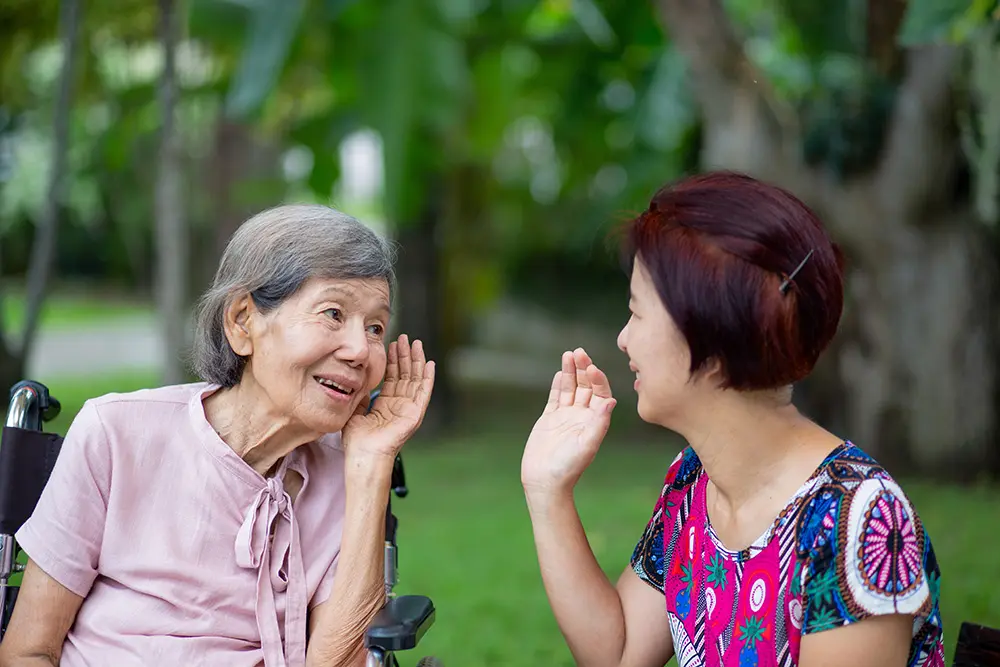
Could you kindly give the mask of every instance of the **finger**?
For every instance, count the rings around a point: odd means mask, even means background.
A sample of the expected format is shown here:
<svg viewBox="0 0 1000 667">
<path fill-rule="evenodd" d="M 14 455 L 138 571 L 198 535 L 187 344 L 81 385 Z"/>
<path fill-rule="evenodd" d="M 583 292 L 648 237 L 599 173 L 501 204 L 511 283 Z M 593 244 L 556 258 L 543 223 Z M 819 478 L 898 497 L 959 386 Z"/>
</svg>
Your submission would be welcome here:
<svg viewBox="0 0 1000 667">
<path fill-rule="evenodd" d="M 585 407 L 589 406 L 592 395 L 590 383 L 586 370 L 592 363 L 586 352 L 581 348 L 577 348 L 573 353 L 577 386 L 574 399 L 574 404 Z"/>
<path fill-rule="evenodd" d="M 386 382 L 391 381 L 396 381 L 399 376 L 398 347 L 397 342 L 393 341 L 388 345 L 388 354 L 385 378 Z"/>
<path fill-rule="evenodd" d="M 586 374 L 587 369 L 592 363 L 588 354 L 581 348 L 577 348 L 573 353 L 574 362 L 575 366 L 578 386 L 590 389 L 590 382 Z"/>
<path fill-rule="evenodd" d="M 559 404 L 566 406 L 573 404 L 577 385 L 575 365 L 572 352 L 567 351 L 562 354 L 562 366 L 560 386 Z"/>
<path fill-rule="evenodd" d="M 394 396 L 398 379 L 399 372 L 398 361 L 398 352 L 397 343 L 394 341 L 389 344 L 386 371 L 384 377 L 382 388 L 382 392 L 387 396 Z"/>
<path fill-rule="evenodd" d="M 586 373 L 588 377 L 592 390 L 594 396 L 607 399 L 612 398 L 612 391 L 606 374 L 595 365 L 591 364 L 587 369 Z"/>
<path fill-rule="evenodd" d="M 412 377 L 418 380 L 422 378 L 424 373 L 426 362 L 426 357 L 422 341 L 418 339 L 413 342 L 411 349 L 411 369 Z"/>
<path fill-rule="evenodd" d="M 412 374 L 411 363 L 411 351 L 408 336 L 405 334 L 401 334 L 398 339 L 399 376 L 399 380 L 404 382 L 410 379 Z"/>
<path fill-rule="evenodd" d="M 432 394 L 436 373 L 436 365 L 434 361 L 427 361 L 424 369 L 423 374 L 414 398 L 414 402 L 420 407 L 422 411 L 425 411 L 429 403 Z"/>
<path fill-rule="evenodd" d="M 558 405 L 561 385 L 562 372 L 561 370 L 555 372 L 550 388 L 548 399 L 548 404 L 553 405 Z"/>
<path fill-rule="evenodd" d="M 415 395 L 414 400 L 420 410 L 420 416 L 415 429 L 419 429 L 423 421 L 427 411 L 432 394 L 436 371 L 436 365 L 434 361 L 427 361 L 423 371 L 423 376 L 420 382 Z"/>
</svg>

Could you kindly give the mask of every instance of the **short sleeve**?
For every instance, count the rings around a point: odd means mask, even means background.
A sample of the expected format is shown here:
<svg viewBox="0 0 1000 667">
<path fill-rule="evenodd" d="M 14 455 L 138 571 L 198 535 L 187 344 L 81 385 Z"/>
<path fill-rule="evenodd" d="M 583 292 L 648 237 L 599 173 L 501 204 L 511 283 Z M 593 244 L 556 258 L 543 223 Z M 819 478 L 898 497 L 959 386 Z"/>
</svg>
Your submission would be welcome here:
<svg viewBox="0 0 1000 667">
<path fill-rule="evenodd" d="M 317 588 L 310 601 L 309 606 L 310 610 L 327 601 L 331 597 L 339 557 L 339 553 L 335 556 L 331 564 L 324 574 Z"/>
<path fill-rule="evenodd" d="M 664 555 L 663 540 L 664 530 L 663 513 L 664 499 L 661 495 L 652 516 L 634 549 L 630 562 L 632 568 L 640 579 L 659 591 L 664 592 Z"/>
<path fill-rule="evenodd" d="M 640 579 L 661 592 L 664 592 L 664 562 L 665 556 L 664 541 L 665 522 L 664 512 L 668 509 L 667 498 L 686 459 L 689 450 L 683 450 L 672 462 L 650 519 L 633 551 L 630 561 L 630 565 Z"/>
<path fill-rule="evenodd" d="M 805 546 L 801 580 L 803 607 L 803 635 L 856 623 L 871 617 L 892 614 L 910 614 L 916 617 L 918 625 L 935 613 L 939 574 L 934 556 L 922 525 L 907 498 L 895 482 L 886 478 L 868 478 L 850 490 L 818 494 L 820 502 L 814 503 L 809 523 L 820 528 L 810 533 L 811 544 Z"/>
<path fill-rule="evenodd" d="M 86 597 L 97 575 L 106 518 L 111 476 L 111 452 L 105 430 L 94 404 L 87 401 L 68 430 L 52 473 L 31 516 L 16 534 L 16 540 L 32 560 L 51 577 L 79 596 Z"/>
</svg>

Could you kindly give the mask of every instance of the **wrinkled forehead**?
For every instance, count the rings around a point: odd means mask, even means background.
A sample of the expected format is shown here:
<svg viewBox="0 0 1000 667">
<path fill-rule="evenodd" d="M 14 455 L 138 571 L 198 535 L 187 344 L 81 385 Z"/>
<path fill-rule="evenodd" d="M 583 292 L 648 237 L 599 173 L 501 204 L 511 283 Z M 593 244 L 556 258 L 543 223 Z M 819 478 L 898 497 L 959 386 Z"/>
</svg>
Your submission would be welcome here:
<svg viewBox="0 0 1000 667">
<path fill-rule="evenodd" d="M 316 277 L 306 281 L 301 290 L 301 297 L 310 302 L 331 301 L 373 314 L 388 316 L 391 312 L 391 297 L 388 281 L 383 278 L 359 278 L 345 279 Z"/>
</svg>

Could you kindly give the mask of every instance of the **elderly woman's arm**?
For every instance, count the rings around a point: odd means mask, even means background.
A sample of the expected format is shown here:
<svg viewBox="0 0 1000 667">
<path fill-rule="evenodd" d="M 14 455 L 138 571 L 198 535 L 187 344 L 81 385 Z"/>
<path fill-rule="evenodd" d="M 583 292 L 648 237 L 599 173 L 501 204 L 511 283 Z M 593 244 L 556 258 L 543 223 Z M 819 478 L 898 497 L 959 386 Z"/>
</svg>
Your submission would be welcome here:
<svg viewBox="0 0 1000 667">
<path fill-rule="evenodd" d="M 308 667 L 361 666 L 365 663 L 364 632 L 385 602 L 383 557 L 385 516 L 394 458 L 379 454 L 361 454 L 348 455 L 345 473 L 346 493 L 345 521 L 337 570 L 330 598 L 315 608 L 310 618 L 310 636 L 307 655 Z"/>
<path fill-rule="evenodd" d="M 389 346 L 387 368 L 382 390 L 376 403 L 369 412 L 363 404 L 344 427 L 346 504 L 344 529 L 331 598 L 316 607 L 311 617 L 307 659 L 308 667 L 363 666 L 365 659 L 363 643 L 365 630 L 385 602 L 383 549 L 385 518 L 393 466 L 397 453 L 421 424 L 429 402 L 435 377 L 435 362 L 426 360 L 422 344 L 418 339 L 411 347 L 405 334 Z"/>
<path fill-rule="evenodd" d="M 17 533 L 17 540 L 29 557 L 12 617 L 0 647 L 0 667 L 29 667 L 59 664 L 65 640 L 78 612 L 96 577 L 106 520 L 106 502 L 111 484 L 112 452 L 94 401 L 87 401 L 74 419 L 66 435 L 56 464 L 32 515 Z"/>
<path fill-rule="evenodd" d="M 4 667 L 51 667 L 59 664 L 65 639 L 84 599 L 62 585 L 39 568 L 33 561 L 29 560 L 25 571 L 16 606 L 0 649 L 0 664 Z"/>
</svg>

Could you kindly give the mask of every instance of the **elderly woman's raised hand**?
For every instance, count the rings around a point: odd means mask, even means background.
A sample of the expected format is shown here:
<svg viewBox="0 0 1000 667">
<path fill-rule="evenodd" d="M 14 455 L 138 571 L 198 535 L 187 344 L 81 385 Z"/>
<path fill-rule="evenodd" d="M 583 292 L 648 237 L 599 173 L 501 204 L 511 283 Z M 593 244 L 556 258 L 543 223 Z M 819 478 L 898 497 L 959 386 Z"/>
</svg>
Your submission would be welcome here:
<svg viewBox="0 0 1000 667">
<path fill-rule="evenodd" d="M 426 412 L 432 392 L 435 374 L 435 363 L 426 359 L 421 340 L 415 340 L 412 345 L 404 333 L 394 342 L 390 343 L 388 351 L 388 362 L 383 386 L 373 408 L 369 412 L 367 399 L 358 409 L 343 428 L 343 440 L 346 451 L 350 454 L 370 454 L 394 457 L 420 425 Z"/>
<path fill-rule="evenodd" d="M 530 434 L 523 454 L 521 471 L 522 483 L 527 491 L 564 491 L 572 489 L 586 468 L 592 462 L 609 427 L 612 411 L 616 403 L 606 376 L 592 361 L 583 349 L 563 353 L 561 370 L 554 375 L 548 402 Z"/>
</svg>

